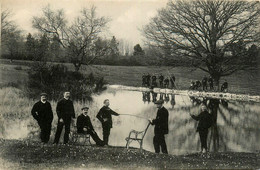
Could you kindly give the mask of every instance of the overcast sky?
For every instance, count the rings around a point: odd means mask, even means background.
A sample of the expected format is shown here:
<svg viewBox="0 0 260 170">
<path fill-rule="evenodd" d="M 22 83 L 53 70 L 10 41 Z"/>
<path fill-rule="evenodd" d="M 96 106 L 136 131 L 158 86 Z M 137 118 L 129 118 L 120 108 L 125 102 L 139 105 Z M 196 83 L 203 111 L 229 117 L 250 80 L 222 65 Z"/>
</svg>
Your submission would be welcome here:
<svg viewBox="0 0 260 170">
<path fill-rule="evenodd" d="M 32 17 L 35 16 L 39 16 L 43 7 L 50 4 L 51 8 L 58 9 L 63 8 L 67 17 L 71 20 L 78 15 L 79 11 L 84 7 L 90 8 L 93 5 L 97 7 L 98 15 L 110 17 L 112 20 L 109 25 L 108 35 L 110 36 L 115 35 L 119 39 L 125 39 L 135 44 L 139 43 L 142 44 L 142 40 L 143 38 L 139 30 L 146 24 L 148 23 L 150 18 L 156 15 L 158 9 L 166 6 L 167 0 L 2 0 L 2 9 L 10 9 L 13 13 L 12 19 L 18 24 L 20 28 L 24 30 L 26 33 L 31 32 L 35 32 L 31 25 Z"/>
</svg>

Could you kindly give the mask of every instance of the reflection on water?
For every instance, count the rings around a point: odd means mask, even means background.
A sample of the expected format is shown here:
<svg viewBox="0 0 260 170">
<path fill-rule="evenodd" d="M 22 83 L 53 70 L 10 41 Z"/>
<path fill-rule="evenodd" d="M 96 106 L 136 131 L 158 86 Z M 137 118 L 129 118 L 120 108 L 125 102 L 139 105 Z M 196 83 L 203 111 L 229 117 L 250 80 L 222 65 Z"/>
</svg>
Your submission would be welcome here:
<svg viewBox="0 0 260 170">
<path fill-rule="evenodd" d="M 259 150 L 260 132 L 259 124 L 260 120 L 260 103 L 244 102 L 197 98 L 190 98 L 187 96 L 174 95 L 158 94 L 150 92 L 122 91 L 117 91 L 110 89 L 101 94 L 93 96 L 93 101 L 90 105 L 89 115 L 99 136 L 102 137 L 102 131 L 100 122 L 95 117 L 99 109 L 102 107 L 104 99 L 110 99 L 111 107 L 114 111 L 123 114 L 132 114 L 147 118 L 155 118 L 157 110 L 153 103 L 154 102 L 159 99 L 163 99 L 165 102 L 165 106 L 169 112 L 169 134 L 165 136 L 169 153 L 174 154 L 181 154 L 194 152 L 198 152 L 200 148 L 199 136 L 196 132 L 196 126 L 197 122 L 192 119 L 189 115 L 189 111 L 195 114 L 198 113 L 198 107 L 202 102 L 206 103 L 214 117 L 215 122 L 209 131 L 208 140 L 208 145 L 211 151 L 228 151 L 247 152 Z M 110 145 L 119 146 L 125 146 L 126 142 L 125 139 L 132 129 L 139 131 L 144 130 L 148 123 L 148 120 L 126 115 L 122 115 L 118 117 L 113 116 L 113 129 L 111 130 L 110 141 L 109 140 Z M 32 122 L 34 118 L 30 117 L 30 120 L 26 120 L 22 122 L 11 122 L 5 123 L 4 133 L 3 137 L 16 138 L 26 137 L 29 132 L 25 128 L 28 122 Z M 144 139 L 143 149 L 154 151 L 153 146 L 153 126 L 150 126 Z M 55 129 L 57 121 L 53 121 L 53 126 Z M 51 134 L 54 135 L 54 129 Z M 138 147 L 137 142 L 136 145 L 131 145 Z M 13 130 L 9 128 L 13 126 Z"/>
<path fill-rule="evenodd" d="M 96 96 L 94 99 L 101 107 L 103 99 L 108 98 L 111 100 L 111 108 L 121 113 L 133 114 L 149 118 L 154 118 L 157 110 L 153 103 L 154 102 L 159 99 L 163 99 L 165 102 L 165 106 L 169 111 L 169 133 L 166 137 L 169 152 L 173 154 L 181 154 L 185 153 L 196 152 L 200 150 L 199 136 L 196 132 L 196 128 L 197 122 L 192 119 L 189 115 L 189 111 L 197 115 L 201 102 L 206 103 L 210 111 L 214 118 L 214 125 L 209 129 L 208 144 L 210 151 L 228 151 L 247 152 L 259 150 L 260 148 L 258 141 L 260 141 L 260 131 L 259 127 L 260 117 L 259 113 L 260 107 L 260 103 L 246 102 L 230 101 L 214 99 L 198 98 L 190 98 L 187 96 L 160 94 L 149 92 L 117 91 L 116 93 L 110 93 L 109 90 L 99 96 Z M 116 145 L 125 146 L 125 137 L 127 136 L 131 129 L 140 130 L 144 130 L 148 122 L 145 120 L 122 115 L 122 116 L 113 118 L 115 121 L 119 119 L 120 123 L 115 125 L 111 132 L 110 141 L 111 145 Z M 144 149 L 154 151 L 152 142 L 153 134 L 153 127 L 151 125 L 144 140 Z"/>
</svg>

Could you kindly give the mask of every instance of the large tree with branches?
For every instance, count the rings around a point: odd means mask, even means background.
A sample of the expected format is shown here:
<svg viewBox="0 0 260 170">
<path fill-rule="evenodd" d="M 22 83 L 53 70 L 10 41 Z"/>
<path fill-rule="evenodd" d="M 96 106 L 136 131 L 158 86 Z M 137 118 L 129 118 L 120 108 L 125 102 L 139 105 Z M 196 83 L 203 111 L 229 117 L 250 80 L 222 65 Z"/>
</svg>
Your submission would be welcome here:
<svg viewBox="0 0 260 170">
<path fill-rule="evenodd" d="M 73 22 L 69 23 L 62 9 L 57 10 L 53 10 L 48 6 L 43 8 L 43 12 L 42 16 L 38 17 L 33 17 L 33 27 L 53 38 L 55 36 L 58 41 L 65 49 L 75 67 L 76 71 L 80 70 L 81 65 L 88 65 L 92 62 L 98 57 L 105 55 L 109 48 L 106 46 L 102 46 L 96 42 L 99 41 L 100 35 L 105 29 L 109 19 L 105 17 L 101 17 L 97 16 L 96 10 L 95 6 L 89 9 L 84 8 L 80 11 L 80 15 L 75 18 Z"/>
<path fill-rule="evenodd" d="M 187 59 L 192 61 L 193 66 L 202 70 L 210 74 L 218 86 L 220 77 L 230 75 L 239 70 L 245 69 L 250 66 L 252 59 L 251 55 L 248 55 L 247 50 L 238 50 L 234 53 L 232 49 L 237 43 L 245 47 L 251 46 L 253 44 L 259 45 L 260 35 L 259 19 L 260 13 L 260 3 L 256 1 L 251 2 L 247 1 L 213 0 L 196 0 L 192 1 L 184 0 L 177 0 L 175 1 L 169 1 L 166 7 L 158 11 L 158 15 L 151 19 L 150 23 L 143 28 L 143 32 L 149 45 L 166 50 L 171 53 L 171 57 L 176 56 L 181 58 L 185 57 Z"/>
</svg>

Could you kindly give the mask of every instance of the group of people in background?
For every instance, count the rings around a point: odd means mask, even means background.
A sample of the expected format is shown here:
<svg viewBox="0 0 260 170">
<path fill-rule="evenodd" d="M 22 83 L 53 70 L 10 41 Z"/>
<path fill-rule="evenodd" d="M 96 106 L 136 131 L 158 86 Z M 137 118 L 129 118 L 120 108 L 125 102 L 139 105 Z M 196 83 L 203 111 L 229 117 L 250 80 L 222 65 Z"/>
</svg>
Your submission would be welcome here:
<svg viewBox="0 0 260 170">
<path fill-rule="evenodd" d="M 174 88 L 176 89 L 175 77 L 173 74 L 170 76 L 165 76 L 161 74 L 160 75 L 145 73 L 142 76 L 142 87 L 155 88 Z M 211 76 L 207 77 L 206 74 L 201 81 L 199 80 L 193 81 L 192 79 L 190 85 L 189 90 L 195 90 L 212 91 L 216 91 L 216 89 L 214 89 L 214 80 Z M 221 86 L 220 90 L 222 91 L 220 92 L 227 92 L 228 90 L 228 84 L 227 80 L 224 80 L 224 82 Z"/>
<path fill-rule="evenodd" d="M 192 79 L 190 85 L 189 90 L 196 90 L 211 91 L 215 91 L 214 86 L 214 81 L 212 77 L 208 77 L 205 75 L 202 80 L 203 81 L 198 80 L 194 81 Z M 221 86 L 221 92 L 227 92 L 228 90 L 228 85 L 227 80 L 224 80 L 224 82 Z"/>
<path fill-rule="evenodd" d="M 150 75 L 149 73 L 145 74 L 145 72 L 142 76 L 142 86 L 145 87 L 154 88 L 158 87 L 163 88 L 175 88 L 175 76 L 173 74 L 170 76 L 168 76 L 168 77 L 161 74 L 159 75 L 154 74 Z"/>
</svg>

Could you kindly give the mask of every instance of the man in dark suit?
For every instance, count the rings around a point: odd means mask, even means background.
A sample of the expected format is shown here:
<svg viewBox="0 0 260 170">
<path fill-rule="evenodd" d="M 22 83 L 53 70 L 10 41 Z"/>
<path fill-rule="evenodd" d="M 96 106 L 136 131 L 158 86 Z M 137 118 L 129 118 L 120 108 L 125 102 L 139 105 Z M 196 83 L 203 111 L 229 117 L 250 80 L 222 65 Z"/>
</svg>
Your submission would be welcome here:
<svg viewBox="0 0 260 170">
<path fill-rule="evenodd" d="M 103 140 L 106 146 L 107 145 L 108 145 L 109 138 L 111 127 L 112 129 L 112 115 L 119 116 L 119 114 L 110 109 L 109 106 L 110 104 L 108 99 L 104 100 L 104 105 L 99 111 L 96 117 L 97 117 L 102 124 L 103 132 Z"/>
<path fill-rule="evenodd" d="M 168 111 L 163 105 L 164 101 L 163 100 L 159 100 L 154 103 L 156 104 L 158 109 L 156 119 L 150 120 L 151 124 L 154 125 L 155 125 L 154 131 L 155 135 L 153 139 L 154 149 L 155 149 L 155 153 L 160 153 L 160 149 L 162 152 L 163 153 L 168 154 L 167 147 L 165 140 L 165 134 L 168 134 L 168 119 L 169 115 Z"/>
<path fill-rule="evenodd" d="M 102 146 L 104 146 L 104 142 L 100 139 L 94 129 L 89 116 L 87 115 L 88 113 L 89 108 L 88 107 L 84 107 L 80 110 L 82 110 L 82 114 L 78 116 L 77 121 L 77 133 L 84 134 L 90 134 L 90 135 L 94 141 L 95 141 L 97 145 Z"/>
<path fill-rule="evenodd" d="M 164 76 L 161 74 L 160 73 L 159 80 L 160 88 L 164 88 L 163 87 Z"/>
<path fill-rule="evenodd" d="M 38 124 L 39 125 L 41 130 L 40 137 L 41 141 L 44 143 L 48 143 L 49 139 L 50 139 L 51 127 L 52 122 L 53 118 L 53 114 L 52 110 L 51 105 L 47 100 L 47 94 L 45 93 L 41 93 L 41 100 L 34 104 L 34 105 L 31 111 L 31 113 L 35 120 L 37 120 Z"/>
<path fill-rule="evenodd" d="M 59 142 L 60 136 L 64 125 L 65 127 L 64 140 L 64 144 L 68 143 L 69 139 L 70 127 L 72 117 L 73 118 L 75 118 L 75 113 L 73 103 L 70 99 L 70 92 L 66 91 L 68 92 L 64 92 L 64 98 L 58 102 L 56 110 L 58 118 L 58 123 L 56 132 L 54 142 L 56 144 L 60 143 Z"/>
</svg>

